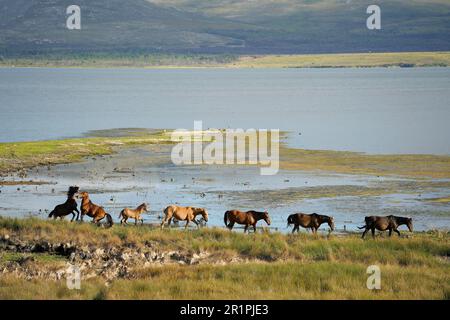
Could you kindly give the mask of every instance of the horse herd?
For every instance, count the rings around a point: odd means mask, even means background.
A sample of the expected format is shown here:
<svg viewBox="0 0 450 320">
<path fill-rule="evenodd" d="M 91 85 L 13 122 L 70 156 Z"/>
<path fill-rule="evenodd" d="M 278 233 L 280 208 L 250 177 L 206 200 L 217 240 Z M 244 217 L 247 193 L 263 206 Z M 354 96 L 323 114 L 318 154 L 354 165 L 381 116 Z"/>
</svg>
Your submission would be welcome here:
<svg viewBox="0 0 450 320">
<path fill-rule="evenodd" d="M 50 212 L 49 217 L 58 218 L 63 219 L 66 215 L 72 214 L 71 221 L 78 220 L 83 221 L 83 217 L 86 215 L 93 218 L 92 222 L 97 224 L 106 217 L 108 227 L 113 226 L 113 219 L 102 207 L 92 203 L 87 192 L 80 192 L 79 187 L 71 186 L 67 193 L 67 200 L 62 204 L 58 205 Z M 384 231 L 389 231 L 389 236 L 391 236 L 393 231 L 400 235 L 398 227 L 402 225 L 406 225 L 411 233 L 413 230 L 413 226 L 411 218 L 390 215 L 385 217 L 377 216 L 369 216 L 365 217 L 365 225 L 358 229 L 364 229 L 362 239 L 370 229 L 373 237 L 375 237 L 375 230 Z M 208 213 L 206 209 L 194 207 L 183 207 L 174 205 L 170 205 L 164 209 L 164 217 L 161 224 L 161 230 L 167 223 L 170 227 L 172 220 L 182 221 L 186 221 L 185 230 L 191 221 L 199 227 L 201 223 L 195 219 L 200 214 L 204 222 L 208 222 Z M 256 233 L 256 225 L 259 220 L 264 220 L 268 226 L 271 222 L 268 211 L 263 212 L 251 211 L 244 212 L 237 210 L 225 211 L 224 218 L 224 222 L 227 228 L 232 230 L 235 223 L 244 225 L 244 234 L 251 226 Z M 323 223 L 327 223 L 331 231 L 334 231 L 334 218 L 329 216 L 314 213 L 310 214 L 298 213 L 290 215 L 287 219 L 287 226 L 294 225 L 292 232 L 299 231 L 300 226 L 307 229 L 311 229 L 313 234 L 317 234 L 317 231 Z M 119 217 L 121 224 L 127 224 L 127 220 L 131 218 L 135 220 L 135 225 L 140 221 L 143 225 L 143 220 L 141 214 L 148 211 L 147 205 L 144 202 L 135 209 L 125 208 L 120 212 Z M 81 213 L 78 209 L 78 205 L 76 199 L 81 199 Z"/>
</svg>

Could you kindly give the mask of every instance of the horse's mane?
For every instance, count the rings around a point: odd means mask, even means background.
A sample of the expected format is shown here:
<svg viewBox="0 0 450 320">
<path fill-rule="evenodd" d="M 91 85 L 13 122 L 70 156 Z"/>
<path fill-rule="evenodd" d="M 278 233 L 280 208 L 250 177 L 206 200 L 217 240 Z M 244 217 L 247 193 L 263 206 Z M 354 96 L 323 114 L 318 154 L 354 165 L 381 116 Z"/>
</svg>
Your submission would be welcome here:
<svg viewBox="0 0 450 320">
<path fill-rule="evenodd" d="M 407 217 L 403 217 L 391 215 L 387 217 L 390 219 L 395 219 L 397 222 L 406 223 L 411 219 Z"/>
<path fill-rule="evenodd" d="M 79 191 L 79 187 L 75 186 L 70 186 L 68 191 L 67 194 L 68 198 L 72 198 L 74 195 L 75 194 Z"/>
<path fill-rule="evenodd" d="M 146 203 L 143 203 L 139 205 L 136 209 L 137 210 L 139 210 L 145 207 L 146 205 Z"/>
<path fill-rule="evenodd" d="M 314 213 L 310 215 L 315 216 L 325 222 L 329 221 L 330 219 L 331 221 L 331 217 L 326 215 L 322 215 L 315 213 Z"/>
<path fill-rule="evenodd" d="M 260 217 L 261 216 L 265 215 L 266 213 L 267 212 L 263 212 L 251 210 L 250 211 L 246 211 L 248 212 L 246 213 L 255 214 Z"/>
</svg>

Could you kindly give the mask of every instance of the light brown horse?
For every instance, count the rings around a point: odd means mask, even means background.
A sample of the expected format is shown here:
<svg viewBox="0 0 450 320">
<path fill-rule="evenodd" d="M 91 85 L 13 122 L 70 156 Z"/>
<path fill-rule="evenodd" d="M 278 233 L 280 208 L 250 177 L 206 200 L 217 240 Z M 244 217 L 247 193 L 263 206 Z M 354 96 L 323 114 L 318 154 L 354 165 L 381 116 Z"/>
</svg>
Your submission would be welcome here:
<svg viewBox="0 0 450 320">
<path fill-rule="evenodd" d="M 391 215 L 386 217 L 376 216 L 369 216 L 365 217 L 365 226 L 359 227 L 357 228 L 361 229 L 365 229 L 361 237 L 364 238 L 366 233 L 371 230 L 373 239 L 375 236 L 375 229 L 380 231 L 384 231 L 389 230 L 389 236 L 391 236 L 394 230 L 400 237 L 400 232 L 396 229 L 401 225 L 406 225 L 411 233 L 413 230 L 412 218 L 400 217 Z"/>
<path fill-rule="evenodd" d="M 65 203 L 56 206 L 50 213 L 48 217 L 50 218 L 52 217 L 55 219 L 59 217 L 60 219 L 64 219 L 65 216 L 69 214 L 73 214 L 72 215 L 71 223 L 75 218 L 76 216 L 74 212 L 80 213 L 77 207 L 77 203 L 75 197 L 75 196 L 79 189 L 79 187 L 71 186 L 68 191 L 67 194 L 67 199 Z"/>
<path fill-rule="evenodd" d="M 161 230 L 167 222 L 169 226 L 173 218 L 179 221 L 186 221 L 185 230 L 191 221 L 195 223 L 199 227 L 200 227 L 199 223 L 194 219 L 198 215 L 202 215 L 203 220 L 206 222 L 208 221 L 208 215 L 207 210 L 203 208 L 189 207 L 183 207 L 174 205 L 170 205 L 164 209 L 165 216 L 161 224 Z"/>
<path fill-rule="evenodd" d="M 313 234 L 317 234 L 317 231 L 323 223 L 328 223 L 329 226 L 332 232 L 335 228 L 334 223 L 334 218 L 324 215 L 320 215 L 315 213 L 309 214 L 300 213 L 296 213 L 289 216 L 287 222 L 288 226 L 294 223 L 294 227 L 292 233 L 296 231 L 299 232 L 299 227 L 301 226 L 308 229 L 309 228 L 311 229 Z"/>
<path fill-rule="evenodd" d="M 254 232 L 256 232 L 256 225 L 258 221 L 263 219 L 269 226 L 271 223 L 270 218 L 268 212 L 260 212 L 251 210 L 251 211 L 244 212 L 237 210 L 231 210 L 225 212 L 224 217 L 224 222 L 227 228 L 231 230 L 235 223 L 245 225 L 244 229 L 244 233 L 247 232 L 250 225 L 253 226 Z"/>
<path fill-rule="evenodd" d="M 77 197 L 82 199 L 81 208 L 81 221 L 83 221 L 83 219 L 84 215 L 88 215 L 88 216 L 93 218 L 92 222 L 96 224 L 98 224 L 102 219 L 106 217 L 107 219 L 108 227 L 111 227 L 113 224 L 113 220 L 110 214 L 106 213 L 104 209 L 100 206 L 93 204 L 89 197 L 89 194 L 86 192 L 80 192 Z M 77 221 L 79 220 L 79 216 L 77 216 Z"/>
<path fill-rule="evenodd" d="M 120 219 L 121 217 L 121 224 L 125 223 L 126 225 L 128 219 L 131 218 L 135 219 L 135 224 L 136 226 L 138 221 L 141 221 L 141 224 L 143 224 L 143 220 L 140 215 L 144 212 L 148 212 L 147 203 L 143 203 L 136 208 L 137 209 L 132 209 L 126 208 L 121 211 L 118 218 Z"/>
</svg>

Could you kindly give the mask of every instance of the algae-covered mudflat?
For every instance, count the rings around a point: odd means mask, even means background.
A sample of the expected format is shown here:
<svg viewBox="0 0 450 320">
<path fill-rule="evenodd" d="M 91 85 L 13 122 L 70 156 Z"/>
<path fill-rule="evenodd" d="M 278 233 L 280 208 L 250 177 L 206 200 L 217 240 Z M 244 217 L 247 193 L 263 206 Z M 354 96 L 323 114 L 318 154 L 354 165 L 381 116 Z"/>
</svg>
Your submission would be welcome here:
<svg viewBox="0 0 450 320">
<path fill-rule="evenodd" d="M 95 131 L 86 137 L 62 140 L 6 143 L 0 144 L 1 164 L 3 177 L 0 183 L 2 202 L 0 213 L 5 216 L 16 217 L 36 216 L 44 218 L 55 205 L 62 202 L 69 185 L 77 185 L 90 193 L 93 201 L 103 206 L 117 219 L 118 212 L 124 207 L 134 207 L 143 202 L 150 203 L 150 214 L 144 215 L 145 223 L 153 224 L 161 221 L 162 210 L 169 204 L 192 205 L 206 207 L 210 213 L 209 226 L 223 226 L 223 213 L 231 208 L 268 210 L 272 218 L 271 230 L 286 233 L 291 231 L 286 226 L 287 215 L 296 212 L 315 212 L 335 216 L 338 231 L 357 230 L 366 215 L 396 215 L 413 217 L 416 230 L 449 229 L 450 208 L 445 200 L 450 192 L 450 156 L 426 155 L 373 155 L 363 153 L 296 149 L 283 141 L 290 134 L 282 133 L 283 140 L 280 145 L 280 170 L 275 176 L 260 176 L 258 165 L 173 165 L 171 157 L 173 143 L 170 138 L 172 130 L 166 129 L 120 129 Z"/>
<path fill-rule="evenodd" d="M 241 299 L 448 299 L 450 294 L 448 257 L 450 250 L 449 234 L 445 232 L 416 233 L 400 238 L 391 238 L 381 235 L 374 239 L 361 240 L 356 234 L 319 236 L 304 234 L 286 235 L 275 232 L 246 235 L 217 228 L 204 228 L 192 231 L 164 230 L 148 226 L 131 227 L 115 226 L 108 230 L 86 223 L 73 223 L 62 221 L 44 221 L 40 219 L 22 219 L 0 218 L 0 299 L 184 299 L 189 291 L 189 299 L 227 299 L 231 297 Z M 71 290 L 67 287 L 65 271 L 70 264 L 79 266 L 81 273 L 81 290 Z M 369 265 L 377 265 L 381 271 L 381 290 L 369 290 L 366 284 L 368 275 L 366 271 Z"/>
</svg>

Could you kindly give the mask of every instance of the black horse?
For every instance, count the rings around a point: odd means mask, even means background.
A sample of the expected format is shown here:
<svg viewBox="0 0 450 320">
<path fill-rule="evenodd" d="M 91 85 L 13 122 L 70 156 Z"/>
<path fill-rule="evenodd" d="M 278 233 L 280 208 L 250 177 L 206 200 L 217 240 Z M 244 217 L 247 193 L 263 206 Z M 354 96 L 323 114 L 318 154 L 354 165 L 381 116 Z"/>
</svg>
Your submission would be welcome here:
<svg viewBox="0 0 450 320">
<path fill-rule="evenodd" d="M 72 221 L 74 220 L 76 216 L 75 212 L 79 213 L 79 211 L 77 207 L 77 203 L 75 197 L 79 190 L 79 187 L 74 186 L 70 186 L 68 191 L 67 194 L 67 199 L 65 203 L 56 206 L 50 213 L 48 217 L 50 218 L 53 217 L 54 219 L 58 218 L 62 219 L 69 214 L 72 214 L 73 216 L 71 220 Z"/>
</svg>

